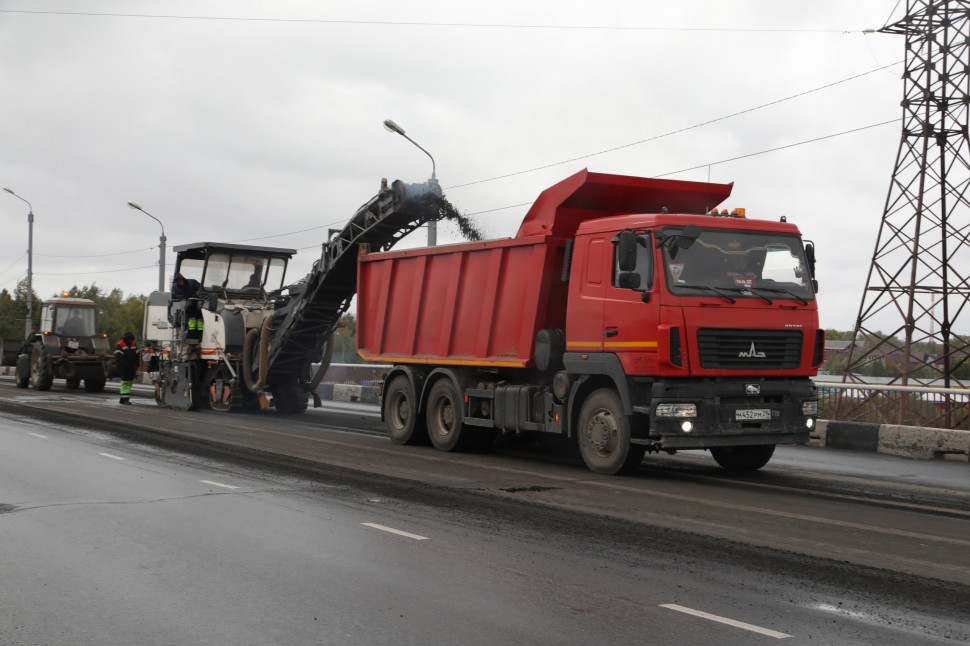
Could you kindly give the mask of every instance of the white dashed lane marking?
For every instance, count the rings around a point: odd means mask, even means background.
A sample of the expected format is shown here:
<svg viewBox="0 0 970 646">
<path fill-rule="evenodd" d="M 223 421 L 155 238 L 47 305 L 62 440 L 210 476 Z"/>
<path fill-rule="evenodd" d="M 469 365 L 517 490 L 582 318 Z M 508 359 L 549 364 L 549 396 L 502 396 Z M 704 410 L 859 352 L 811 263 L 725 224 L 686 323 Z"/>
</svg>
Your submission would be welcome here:
<svg viewBox="0 0 970 646">
<path fill-rule="evenodd" d="M 239 488 L 239 487 L 221 483 L 209 480 L 202 480 L 199 482 L 206 484 L 227 489 L 234 490 Z"/>
<path fill-rule="evenodd" d="M 770 637 L 781 639 L 791 637 L 791 635 L 746 623 L 696 610 L 675 604 L 661 604 L 661 607 L 673 610 L 701 618 L 721 623 L 753 632 Z"/>
<path fill-rule="evenodd" d="M 362 523 L 362 525 L 383 531 L 395 534 L 416 540 L 430 540 L 426 537 L 410 533 L 374 523 Z"/>
<path fill-rule="evenodd" d="M 29 435 L 40 439 L 48 439 L 48 436 L 43 435 L 38 433 L 30 432 Z"/>
<path fill-rule="evenodd" d="M 115 455 L 108 453 L 101 452 L 99 455 L 111 459 L 118 461 L 124 461 L 127 460 L 123 457 Z"/>
</svg>

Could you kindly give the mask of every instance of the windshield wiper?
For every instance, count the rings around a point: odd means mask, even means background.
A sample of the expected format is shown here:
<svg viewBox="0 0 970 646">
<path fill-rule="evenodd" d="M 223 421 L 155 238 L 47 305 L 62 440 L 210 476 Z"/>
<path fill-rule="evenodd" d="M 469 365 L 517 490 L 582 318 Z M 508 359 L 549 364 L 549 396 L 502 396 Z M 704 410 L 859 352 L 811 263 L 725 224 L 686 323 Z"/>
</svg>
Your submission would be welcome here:
<svg viewBox="0 0 970 646">
<path fill-rule="evenodd" d="M 732 304 L 736 303 L 736 300 L 729 294 L 724 293 L 721 289 L 704 285 L 677 285 L 681 288 L 703 290 L 708 290 L 726 299 Z"/>
<path fill-rule="evenodd" d="M 757 288 L 766 291 L 776 293 L 782 293 L 786 294 L 799 301 L 804 305 L 808 305 L 808 300 L 786 289 L 773 287 L 772 288 L 764 287 Z"/>
<path fill-rule="evenodd" d="M 760 289 L 762 288 L 745 287 L 743 288 L 737 288 L 739 292 L 743 293 L 746 291 L 757 296 L 765 301 L 770 305 L 773 304 L 773 300 L 756 290 Z"/>
</svg>

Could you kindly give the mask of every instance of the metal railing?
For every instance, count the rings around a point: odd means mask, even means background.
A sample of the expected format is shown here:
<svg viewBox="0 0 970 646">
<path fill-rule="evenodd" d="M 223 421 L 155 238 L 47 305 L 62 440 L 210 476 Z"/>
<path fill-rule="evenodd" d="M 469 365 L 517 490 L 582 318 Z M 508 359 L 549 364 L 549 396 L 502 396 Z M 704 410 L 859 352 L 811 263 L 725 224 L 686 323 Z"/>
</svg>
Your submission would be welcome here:
<svg viewBox="0 0 970 646">
<path fill-rule="evenodd" d="M 970 430 L 970 389 L 905 386 L 816 381 L 819 401 L 819 418 L 831 420 L 891 424 L 955 430 Z"/>
</svg>

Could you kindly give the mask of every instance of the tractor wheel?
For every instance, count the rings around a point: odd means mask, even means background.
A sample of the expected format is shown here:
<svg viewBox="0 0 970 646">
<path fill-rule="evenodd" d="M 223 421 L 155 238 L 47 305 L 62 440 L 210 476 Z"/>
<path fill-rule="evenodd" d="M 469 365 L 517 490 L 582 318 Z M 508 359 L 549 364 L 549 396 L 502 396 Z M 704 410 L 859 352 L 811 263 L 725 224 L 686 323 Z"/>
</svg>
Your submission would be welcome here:
<svg viewBox="0 0 970 646">
<path fill-rule="evenodd" d="M 21 361 L 19 357 L 15 370 L 15 382 L 17 387 L 24 389 L 28 388 L 30 381 L 30 374 L 29 359 L 26 364 Z"/>
<path fill-rule="evenodd" d="M 47 364 L 46 357 L 40 344 L 35 344 L 32 351 L 30 369 L 30 376 L 31 384 L 34 390 L 43 391 L 50 390 L 53 380 L 53 376 Z"/>
</svg>

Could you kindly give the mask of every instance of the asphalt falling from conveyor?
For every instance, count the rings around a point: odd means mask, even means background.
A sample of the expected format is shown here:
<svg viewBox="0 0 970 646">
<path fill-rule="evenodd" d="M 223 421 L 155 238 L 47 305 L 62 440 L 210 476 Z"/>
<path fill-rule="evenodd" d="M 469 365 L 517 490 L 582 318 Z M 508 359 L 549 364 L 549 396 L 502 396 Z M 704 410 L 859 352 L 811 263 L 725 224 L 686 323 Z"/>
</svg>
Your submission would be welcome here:
<svg viewBox="0 0 970 646">
<path fill-rule="evenodd" d="M 426 221 L 436 221 L 447 220 L 455 222 L 464 239 L 470 241 L 480 241 L 484 239 L 484 235 L 475 223 L 467 217 L 462 215 L 446 198 L 436 196 L 432 194 L 426 194 L 414 200 L 414 206 L 422 215 L 422 219 Z"/>
</svg>

